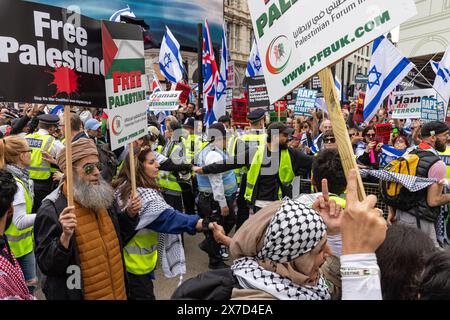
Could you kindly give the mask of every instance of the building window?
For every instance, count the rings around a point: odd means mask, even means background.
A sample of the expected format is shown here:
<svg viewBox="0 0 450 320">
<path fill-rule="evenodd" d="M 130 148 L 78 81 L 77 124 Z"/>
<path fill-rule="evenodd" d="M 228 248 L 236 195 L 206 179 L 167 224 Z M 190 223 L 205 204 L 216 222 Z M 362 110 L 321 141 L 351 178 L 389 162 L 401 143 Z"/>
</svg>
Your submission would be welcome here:
<svg viewBox="0 0 450 320">
<path fill-rule="evenodd" d="M 241 26 L 239 25 L 235 25 L 235 32 L 234 47 L 237 51 L 240 47 L 240 36 Z"/>
<path fill-rule="evenodd" d="M 229 23 L 228 28 L 228 32 L 227 37 L 228 43 L 230 50 L 234 50 L 234 25 L 231 23 Z"/>
<path fill-rule="evenodd" d="M 450 0 L 445 0 L 444 3 L 444 10 L 450 10 Z"/>
</svg>

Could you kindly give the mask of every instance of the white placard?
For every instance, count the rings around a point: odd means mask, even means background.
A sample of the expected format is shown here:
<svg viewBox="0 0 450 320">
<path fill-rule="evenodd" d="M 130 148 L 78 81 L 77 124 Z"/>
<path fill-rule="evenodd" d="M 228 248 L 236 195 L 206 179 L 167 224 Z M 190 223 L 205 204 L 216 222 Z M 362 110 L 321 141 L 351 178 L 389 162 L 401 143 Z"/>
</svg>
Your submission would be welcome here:
<svg viewBox="0 0 450 320">
<path fill-rule="evenodd" d="M 391 30 L 417 13 L 415 4 L 413 0 L 293 0 L 249 0 L 248 2 L 267 85 L 271 103 L 275 102 L 324 68 L 362 47 L 383 34 Z"/>
<path fill-rule="evenodd" d="M 391 99 L 391 105 L 394 107 L 392 117 L 394 119 L 420 119 L 422 110 L 422 99 L 427 98 L 436 99 L 436 91 L 433 89 L 420 89 L 416 90 L 412 90 L 397 92 L 393 92 Z"/>
<path fill-rule="evenodd" d="M 180 104 L 179 99 L 182 91 L 163 91 L 152 94 L 147 101 L 148 105 L 150 111 L 174 111 L 178 110 Z"/>
</svg>

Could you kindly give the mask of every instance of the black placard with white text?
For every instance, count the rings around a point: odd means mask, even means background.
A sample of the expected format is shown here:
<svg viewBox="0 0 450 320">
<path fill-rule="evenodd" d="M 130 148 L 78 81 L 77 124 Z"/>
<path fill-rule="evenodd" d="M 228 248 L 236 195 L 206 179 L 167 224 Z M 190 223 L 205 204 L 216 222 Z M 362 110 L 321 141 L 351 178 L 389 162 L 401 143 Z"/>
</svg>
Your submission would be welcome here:
<svg viewBox="0 0 450 320">
<path fill-rule="evenodd" d="M 0 101 L 76 105 L 81 106 L 106 107 L 105 90 L 105 84 L 100 21 L 95 20 L 61 8 L 24 1 L 12 0 L 1 0 L 0 5 Z"/>
</svg>

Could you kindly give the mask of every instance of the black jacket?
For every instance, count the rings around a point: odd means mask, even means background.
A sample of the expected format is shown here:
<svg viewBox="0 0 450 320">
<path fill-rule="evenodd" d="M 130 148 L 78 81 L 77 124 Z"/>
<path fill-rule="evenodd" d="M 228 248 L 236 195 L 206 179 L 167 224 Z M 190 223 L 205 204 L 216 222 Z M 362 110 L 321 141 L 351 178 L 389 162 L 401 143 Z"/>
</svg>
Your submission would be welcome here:
<svg viewBox="0 0 450 320">
<path fill-rule="evenodd" d="M 61 193 L 56 197 L 56 192 L 43 201 L 42 205 L 37 213 L 34 228 L 35 250 L 36 260 L 41 271 L 47 277 L 43 287 L 43 292 L 48 300 L 83 300 L 83 285 L 81 281 L 81 289 L 69 289 L 67 283 L 74 283 L 67 278 L 74 274 L 67 271 L 69 266 L 80 266 L 80 258 L 77 249 L 75 235 L 71 239 L 69 249 L 65 249 L 60 242 L 60 237 L 62 233 L 61 225 L 59 222 L 59 215 L 67 205 L 67 198 Z M 121 211 L 115 202 L 112 207 L 108 209 L 111 218 L 117 233 L 121 248 L 134 236 L 136 227 L 139 220 L 138 216 L 131 218 L 126 213 Z M 49 199 L 54 195 L 56 198 Z"/>
<path fill-rule="evenodd" d="M 219 269 L 199 274 L 198 276 L 197 276 L 186 281 L 178 287 L 171 297 L 172 300 L 230 300 L 233 288 L 241 288 L 237 280 L 233 275 L 232 269 Z"/>
<path fill-rule="evenodd" d="M 246 148 L 244 154 L 238 154 L 233 158 L 226 159 L 226 163 L 221 162 L 217 162 L 207 166 L 203 167 L 203 174 L 215 174 L 244 167 L 245 166 L 250 168 L 253 158 L 250 156 L 255 154 L 255 150 L 252 148 Z M 281 182 L 279 181 L 278 174 L 274 174 L 276 175 L 260 177 L 259 175 L 253 194 L 253 200 L 261 200 L 274 201 L 278 200 L 278 187 L 281 186 Z M 305 154 L 299 149 L 294 149 L 289 147 L 288 150 L 291 160 L 292 166 L 295 176 L 300 176 L 305 170 L 310 173 L 314 157 Z M 271 158 L 264 157 L 263 162 L 261 167 L 271 167 Z M 292 197 L 292 190 L 282 188 L 283 196 Z M 241 185 L 241 190 L 245 191 L 245 187 L 243 190 Z M 279 157 L 282 154 L 278 153 Z"/>
</svg>

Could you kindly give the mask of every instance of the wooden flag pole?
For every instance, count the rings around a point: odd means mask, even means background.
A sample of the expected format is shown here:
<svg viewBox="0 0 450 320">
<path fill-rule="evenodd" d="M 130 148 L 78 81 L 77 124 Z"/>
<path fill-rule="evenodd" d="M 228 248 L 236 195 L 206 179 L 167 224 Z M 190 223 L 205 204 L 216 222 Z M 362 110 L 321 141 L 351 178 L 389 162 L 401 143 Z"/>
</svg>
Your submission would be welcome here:
<svg viewBox="0 0 450 320">
<path fill-rule="evenodd" d="M 72 155 L 71 132 L 71 117 L 70 106 L 65 105 L 64 110 L 64 120 L 65 130 L 66 146 L 65 150 L 66 162 L 66 166 L 65 181 L 67 188 L 67 196 L 68 206 L 74 206 L 73 191 L 73 176 Z"/>
<path fill-rule="evenodd" d="M 135 160 L 134 147 L 133 142 L 129 144 L 129 151 L 130 171 L 130 176 L 131 174 L 130 180 L 131 178 L 132 195 L 133 197 L 137 195 L 136 181 L 135 164 Z"/>
<path fill-rule="evenodd" d="M 342 113 L 339 101 L 340 101 L 335 87 L 332 73 L 329 66 L 321 71 L 318 74 L 321 81 L 323 92 L 336 140 L 341 160 L 346 177 L 348 177 L 349 170 L 354 169 L 358 169 L 353 149 Z M 357 170 L 358 192 L 359 201 L 365 200 L 366 195 L 361 177 L 358 170 Z"/>
</svg>

